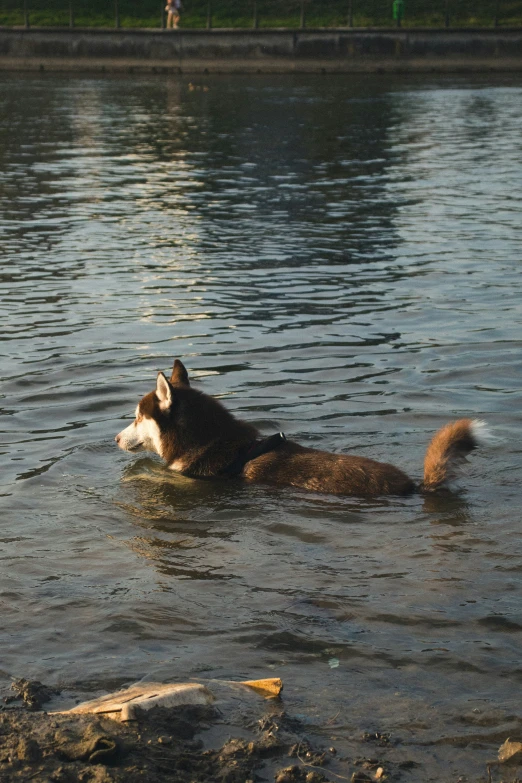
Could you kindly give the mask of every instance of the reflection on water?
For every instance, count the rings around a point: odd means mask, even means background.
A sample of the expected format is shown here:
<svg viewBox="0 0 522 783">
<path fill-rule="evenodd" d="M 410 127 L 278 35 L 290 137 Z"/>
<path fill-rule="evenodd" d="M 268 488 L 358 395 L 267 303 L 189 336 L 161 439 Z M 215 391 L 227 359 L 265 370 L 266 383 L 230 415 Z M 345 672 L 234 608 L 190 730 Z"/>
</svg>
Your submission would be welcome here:
<svg viewBox="0 0 522 783">
<path fill-rule="evenodd" d="M 286 705 L 347 754 L 365 755 L 357 739 L 367 730 L 392 732 L 394 761 L 415 761 L 434 779 L 480 774 L 500 741 L 521 731 L 518 701 L 521 549 L 519 532 L 520 324 L 521 320 L 520 241 L 522 86 L 515 80 L 277 77 L 204 77 L 208 91 L 190 91 L 184 79 L 28 77 L 9 75 L 0 80 L 0 217 L 3 235 L 0 272 L 3 465 L 0 593 L 4 627 L 2 675 L 33 677 L 74 688 L 86 683 L 103 687 L 144 677 L 183 679 L 193 675 L 248 678 L 275 672 L 284 678 Z M 448 419 L 466 414 L 489 420 L 501 437 L 500 448 L 474 456 L 461 490 L 449 495 L 362 501 L 240 485 L 192 481 L 168 474 L 157 459 L 120 453 L 112 440 L 161 369 L 166 371 L 176 355 L 184 360 L 196 383 L 268 434 L 278 428 L 306 444 L 393 461 L 419 479 L 430 433 Z"/>
</svg>

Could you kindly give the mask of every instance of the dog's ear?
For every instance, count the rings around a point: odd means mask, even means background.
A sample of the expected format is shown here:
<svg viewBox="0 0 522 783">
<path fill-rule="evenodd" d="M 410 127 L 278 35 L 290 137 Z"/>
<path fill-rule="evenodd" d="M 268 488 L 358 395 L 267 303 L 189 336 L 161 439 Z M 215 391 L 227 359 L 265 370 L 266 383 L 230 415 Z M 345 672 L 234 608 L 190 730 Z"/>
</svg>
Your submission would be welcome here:
<svg viewBox="0 0 522 783">
<path fill-rule="evenodd" d="M 172 404 L 172 389 L 164 374 L 160 371 L 157 376 L 156 395 L 159 401 L 161 411 L 162 410 L 166 410 L 170 408 Z"/>
<path fill-rule="evenodd" d="M 175 384 L 190 386 L 190 383 L 187 371 L 185 367 L 182 362 L 177 358 L 174 363 L 170 380 L 170 383 Z"/>
</svg>

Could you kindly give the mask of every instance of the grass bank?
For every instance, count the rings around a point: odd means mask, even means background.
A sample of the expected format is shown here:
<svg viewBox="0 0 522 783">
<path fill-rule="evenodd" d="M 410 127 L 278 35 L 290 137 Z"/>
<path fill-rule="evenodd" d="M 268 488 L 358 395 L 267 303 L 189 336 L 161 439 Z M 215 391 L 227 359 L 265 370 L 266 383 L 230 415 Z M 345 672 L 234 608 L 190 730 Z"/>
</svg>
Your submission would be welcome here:
<svg viewBox="0 0 522 783">
<path fill-rule="evenodd" d="M 124 28 L 161 28 L 164 0 L 3 0 L 0 10 L 0 25 L 11 26 L 24 25 L 27 18 L 32 26 L 68 26 L 72 21 L 75 26 L 101 27 L 114 27 L 117 23 Z M 302 0 L 209 0 L 185 0 L 181 26 L 191 28 L 206 28 L 210 9 L 212 27 L 248 28 L 253 26 L 255 16 L 259 27 L 275 27 L 298 28 L 301 24 Z M 448 19 L 452 27 L 492 26 L 496 23 L 505 26 L 522 26 L 522 0 L 405 0 L 405 15 L 403 27 L 443 27 Z M 393 25 L 392 0 L 305 0 L 304 5 L 306 27 L 335 27 L 346 26 L 351 22 L 354 27 L 385 26 Z"/>
</svg>

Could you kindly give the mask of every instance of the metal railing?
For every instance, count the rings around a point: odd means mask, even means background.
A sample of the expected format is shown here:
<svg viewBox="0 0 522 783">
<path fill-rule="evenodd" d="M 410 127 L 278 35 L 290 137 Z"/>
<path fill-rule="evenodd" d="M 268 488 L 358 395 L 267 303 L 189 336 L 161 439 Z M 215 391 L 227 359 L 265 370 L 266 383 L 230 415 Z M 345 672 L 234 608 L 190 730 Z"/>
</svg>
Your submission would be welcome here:
<svg viewBox="0 0 522 783">
<path fill-rule="evenodd" d="M 181 28 L 250 28 L 361 27 L 388 27 L 392 25 L 410 27 L 473 27 L 522 26 L 522 0 L 429 0 L 310 0 L 184 0 L 181 16 Z M 165 0 L 68 0 L 2 0 L 0 11 L 0 26 L 27 27 L 35 26 L 129 28 L 166 28 Z"/>
</svg>

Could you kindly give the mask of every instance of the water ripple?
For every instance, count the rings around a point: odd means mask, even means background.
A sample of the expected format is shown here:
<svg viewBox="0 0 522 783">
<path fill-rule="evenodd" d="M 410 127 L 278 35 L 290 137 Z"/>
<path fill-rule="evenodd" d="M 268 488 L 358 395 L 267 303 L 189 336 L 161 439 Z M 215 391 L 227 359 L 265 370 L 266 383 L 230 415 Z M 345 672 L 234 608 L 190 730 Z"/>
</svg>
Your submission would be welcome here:
<svg viewBox="0 0 522 783">
<path fill-rule="evenodd" d="M 438 756 L 423 760 L 423 778 L 445 779 L 450 768 L 478 778 L 518 711 L 521 558 L 519 524 L 521 320 L 522 90 L 518 78 L 430 78 L 204 77 L 208 91 L 190 91 L 184 78 L 97 78 L 0 76 L 0 255 L 3 511 L 0 593 L 6 639 L 2 665 L 10 674 L 72 685 L 77 681 L 189 676 L 251 677 L 273 669 L 285 677 L 288 705 L 320 727 L 338 712 L 351 715 L 336 726 L 338 748 L 368 725 L 402 734 L 411 756 L 436 743 Z M 184 358 L 197 384 L 268 433 L 280 429 L 310 445 L 395 461 L 419 479 L 426 440 L 445 419 L 466 414 L 489 420 L 501 437 L 499 449 L 474 458 L 462 492 L 448 497 L 361 501 L 227 485 L 198 484 L 167 473 L 157 460 L 118 453 L 112 440 L 160 369 L 166 370 L 175 355 Z M 457 746 L 480 741 L 464 767 Z"/>
</svg>

